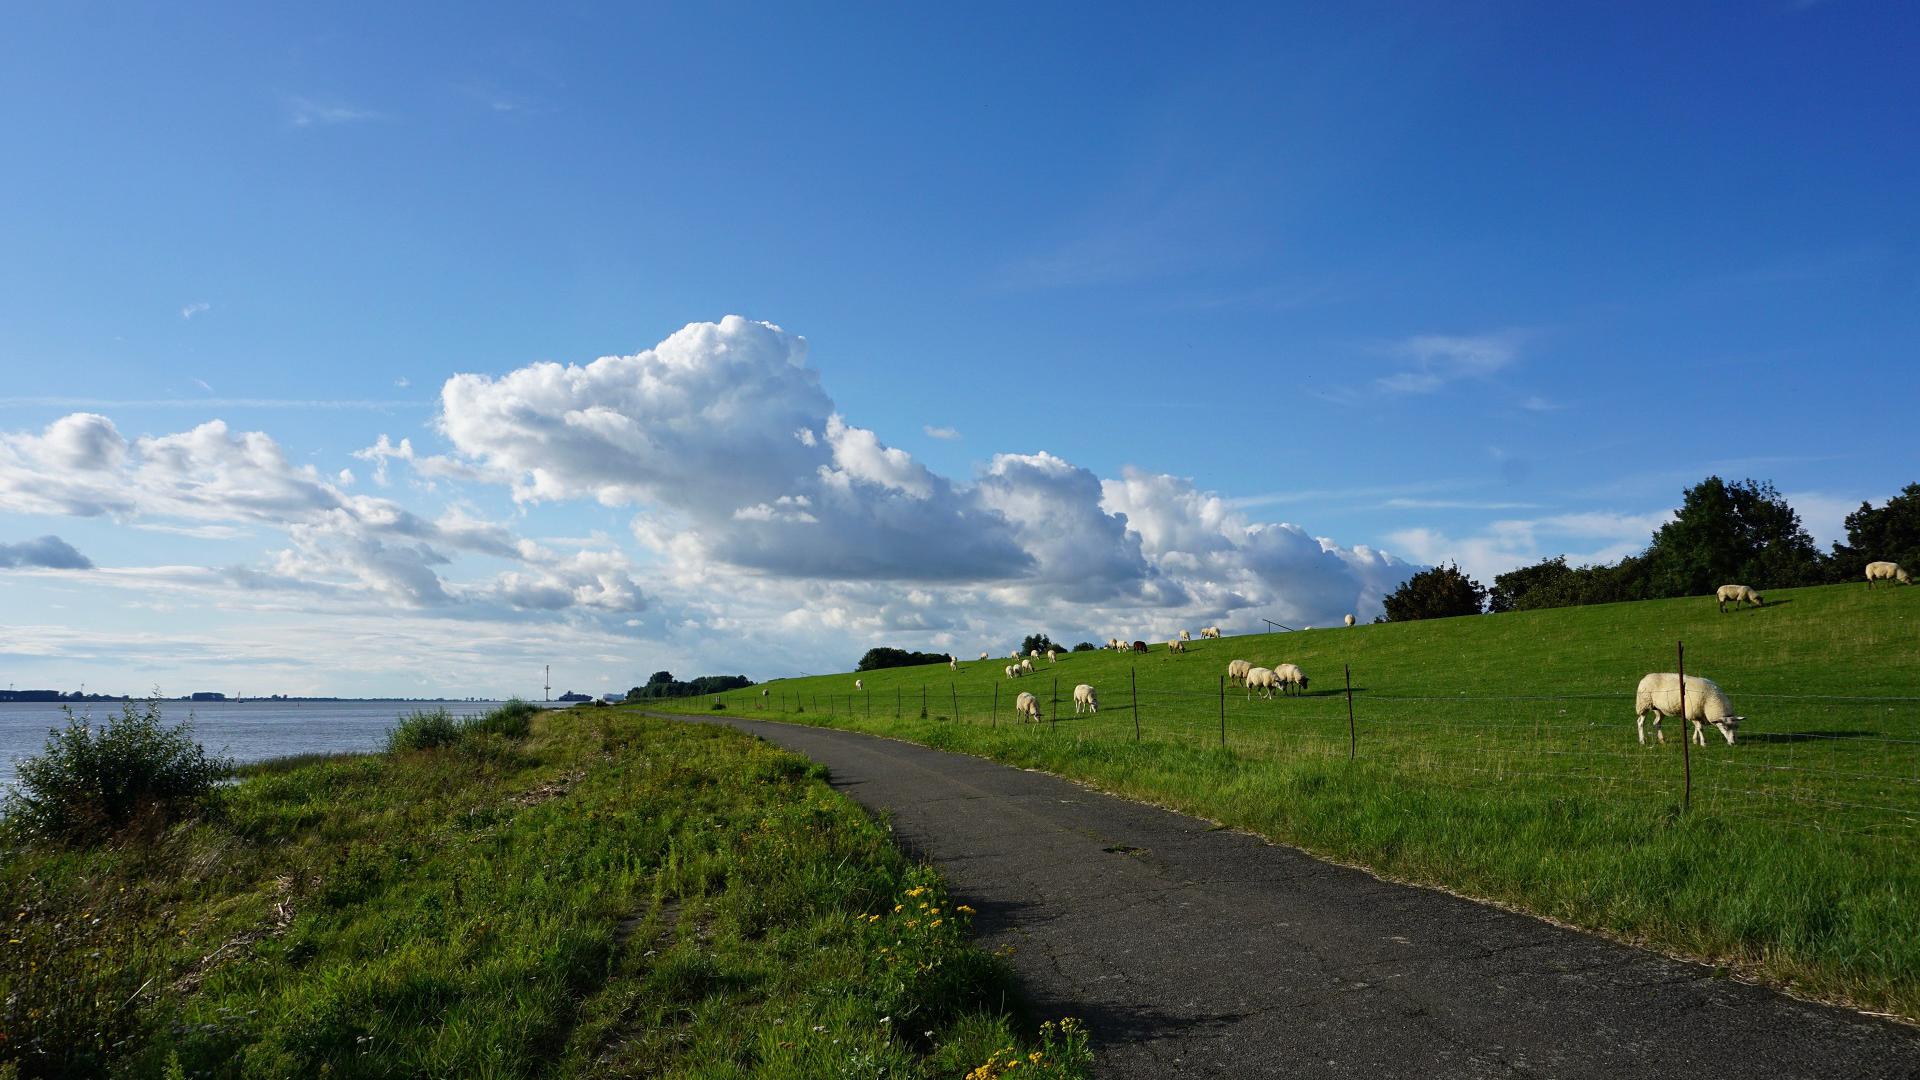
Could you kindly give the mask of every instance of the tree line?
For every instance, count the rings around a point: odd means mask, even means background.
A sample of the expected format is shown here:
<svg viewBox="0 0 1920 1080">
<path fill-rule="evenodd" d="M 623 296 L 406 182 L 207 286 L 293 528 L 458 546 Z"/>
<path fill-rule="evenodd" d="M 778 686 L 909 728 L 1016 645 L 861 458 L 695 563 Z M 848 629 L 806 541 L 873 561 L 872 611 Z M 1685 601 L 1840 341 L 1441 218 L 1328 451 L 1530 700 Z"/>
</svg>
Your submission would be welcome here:
<svg viewBox="0 0 1920 1080">
<path fill-rule="evenodd" d="M 719 675 L 698 677 L 690 681 L 677 680 L 669 671 L 656 671 L 645 685 L 632 688 L 627 695 L 627 700 L 668 698 L 706 695 L 751 686 L 753 681 L 743 675 Z"/>
<path fill-rule="evenodd" d="M 1646 549 L 1612 564 L 1572 565 L 1561 555 L 1499 575 L 1487 589 L 1452 564 L 1434 567 L 1412 576 L 1384 600 L 1386 622 L 1708 594 L 1723 584 L 1748 584 L 1760 590 L 1863 580 L 1864 564 L 1881 559 L 1920 568 L 1920 484 L 1910 484 L 1879 508 L 1866 501 L 1845 519 L 1847 539 L 1822 553 L 1794 510 L 1769 482 L 1746 480 L 1733 483 L 1711 476 L 1686 491 L 1673 519 L 1655 530 Z"/>
</svg>

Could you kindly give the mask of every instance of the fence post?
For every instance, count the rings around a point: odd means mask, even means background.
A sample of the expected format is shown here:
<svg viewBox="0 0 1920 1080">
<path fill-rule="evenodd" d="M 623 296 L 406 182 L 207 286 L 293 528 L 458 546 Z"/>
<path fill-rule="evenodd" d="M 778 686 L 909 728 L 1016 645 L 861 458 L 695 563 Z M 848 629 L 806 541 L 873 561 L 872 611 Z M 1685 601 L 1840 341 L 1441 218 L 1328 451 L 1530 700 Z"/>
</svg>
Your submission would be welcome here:
<svg viewBox="0 0 1920 1080">
<path fill-rule="evenodd" d="M 1137 744 L 1141 738 L 1141 728 L 1134 668 L 1130 666 L 1129 671 L 1130 693 L 1132 701 L 1132 708 L 1135 730 L 1135 740 Z"/>
<path fill-rule="evenodd" d="M 1049 717 L 1049 722 L 1050 726 L 1057 724 L 1058 681 L 1057 676 L 1052 679 L 1052 689 L 1050 698 Z"/>
<path fill-rule="evenodd" d="M 1679 708 L 1681 719 L 1680 728 L 1683 740 L 1683 768 L 1684 772 L 1683 795 L 1683 811 L 1690 808 L 1691 779 L 1690 758 L 1690 750 L 1691 738 L 1687 721 L 1685 674 L 1684 667 L 1684 641 L 1677 641 L 1676 646 L 1679 686 Z"/>
<path fill-rule="evenodd" d="M 953 707 L 953 715 L 952 719 L 957 723 L 961 720 L 957 696 L 957 686 L 950 682 L 950 691 L 952 695 Z"/>
<path fill-rule="evenodd" d="M 865 719 L 870 722 L 871 718 L 871 696 L 863 691 L 862 696 L 864 700 L 864 705 Z"/>
<path fill-rule="evenodd" d="M 1220 743 L 1223 751 L 1226 747 L 1226 721 L 1224 687 L 1224 675 L 1220 675 L 1219 680 L 1219 709 L 1220 731 Z"/>
<path fill-rule="evenodd" d="M 895 716 L 896 720 L 900 719 L 902 715 L 902 693 L 900 688 L 896 686 L 896 707 Z"/>
<path fill-rule="evenodd" d="M 920 719 L 924 720 L 928 718 L 927 701 L 927 689 L 925 684 L 923 684 L 922 691 L 922 706 L 920 712 Z"/>
<path fill-rule="evenodd" d="M 1343 664 L 1343 670 L 1345 681 L 1345 691 L 1349 717 L 1350 741 L 1350 761 L 1355 760 L 1357 755 L 1357 731 L 1355 723 L 1352 692 L 1350 665 Z"/>
<path fill-rule="evenodd" d="M 997 726 L 997 700 L 999 683 L 997 681 L 993 683 L 993 699 L 990 714 L 990 728 Z"/>
</svg>

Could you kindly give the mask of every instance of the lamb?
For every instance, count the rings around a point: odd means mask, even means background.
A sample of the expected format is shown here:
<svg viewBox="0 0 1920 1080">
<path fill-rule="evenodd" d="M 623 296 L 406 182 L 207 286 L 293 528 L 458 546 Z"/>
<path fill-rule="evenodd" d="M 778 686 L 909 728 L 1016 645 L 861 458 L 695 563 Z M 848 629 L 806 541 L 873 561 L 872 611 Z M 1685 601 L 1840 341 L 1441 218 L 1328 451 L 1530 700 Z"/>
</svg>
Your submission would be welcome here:
<svg viewBox="0 0 1920 1080">
<path fill-rule="evenodd" d="M 1869 588 L 1873 588 L 1876 581 L 1896 582 L 1903 585 L 1911 584 L 1909 573 L 1897 564 L 1889 561 L 1877 561 L 1866 564 L 1865 575 Z"/>
<path fill-rule="evenodd" d="M 1182 639 L 1175 639 L 1168 642 L 1168 648 L 1170 653 L 1184 653 L 1186 650 L 1185 646 L 1186 642 Z"/>
<path fill-rule="evenodd" d="M 1273 670 L 1263 667 L 1251 667 L 1245 675 L 1245 684 L 1248 689 L 1248 699 L 1250 700 L 1255 689 L 1261 690 L 1263 699 L 1271 700 L 1280 685 L 1276 674 Z"/>
<path fill-rule="evenodd" d="M 1354 615 L 1350 613 L 1344 616 L 1344 625 L 1347 627 L 1353 627 L 1356 623 L 1356 619 Z"/>
<path fill-rule="evenodd" d="M 1018 678 L 1020 674 L 1019 669 L 1016 665 L 1007 665 L 1004 669 L 1005 677 L 1010 680 Z"/>
<path fill-rule="evenodd" d="M 1204 627 L 1201 630 L 1201 635 L 1203 639 L 1218 639 L 1222 637 L 1221 627 L 1216 626 Z"/>
<path fill-rule="evenodd" d="M 1139 640 L 1135 640 L 1131 646 L 1131 650 L 1135 653 L 1143 654 L 1148 652 L 1148 647 L 1146 642 Z"/>
<path fill-rule="evenodd" d="M 1283 692 L 1293 692 L 1305 694 L 1309 680 L 1300 667 L 1291 663 L 1281 663 L 1274 670 L 1274 674 Z"/>
<path fill-rule="evenodd" d="M 1724 585 L 1717 588 L 1716 595 L 1719 610 L 1724 613 L 1729 602 L 1735 603 L 1736 610 L 1744 602 L 1756 607 L 1765 605 L 1762 596 L 1749 586 L 1743 585 Z"/>
<path fill-rule="evenodd" d="M 1083 706 L 1088 713 L 1097 714 L 1098 707 L 1096 690 L 1091 684 L 1079 684 L 1074 687 L 1073 696 L 1076 715 L 1081 714 Z"/>
<path fill-rule="evenodd" d="M 1733 707 L 1724 692 L 1710 679 L 1688 675 L 1685 680 L 1685 720 L 1693 724 L 1692 737 L 1695 743 L 1704 747 L 1703 721 L 1715 725 L 1730 746 L 1734 744 L 1736 727 L 1745 717 L 1733 715 Z M 1645 744 L 1645 725 L 1648 712 L 1654 715 L 1653 723 L 1660 742 L 1665 743 L 1661 726 L 1662 718 L 1680 713 L 1680 676 L 1676 673 L 1650 673 L 1640 680 L 1636 693 L 1635 710 L 1640 744 Z"/>
<path fill-rule="evenodd" d="M 1030 659 L 1022 659 L 1018 666 L 1022 674 L 1027 674 L 1033 672 L 1033 665 Z"/>
<path fill-rule="evenodd" d="M 1249 662 L 1242 659 L 1235 659 L 1229 663 L 1227 671 L 1228 680 L 1237 684 L 1243 684 L 1252 666 Z"/>
<path fill-rule="evenodd" d="M 1026 721 L 1039 722 L 1041 718 L 1036 696 L 1032 693 L 1023 691 L 1017 696 L 1015 704 L 1016 713 Z"/>
<path fill-rule="evenodd" d="M 1187 642 L 1192 640 L 1189 631 L 1183 629 L 1179 633 L 1179 639 L 1183 642 Z"/>
</svg>

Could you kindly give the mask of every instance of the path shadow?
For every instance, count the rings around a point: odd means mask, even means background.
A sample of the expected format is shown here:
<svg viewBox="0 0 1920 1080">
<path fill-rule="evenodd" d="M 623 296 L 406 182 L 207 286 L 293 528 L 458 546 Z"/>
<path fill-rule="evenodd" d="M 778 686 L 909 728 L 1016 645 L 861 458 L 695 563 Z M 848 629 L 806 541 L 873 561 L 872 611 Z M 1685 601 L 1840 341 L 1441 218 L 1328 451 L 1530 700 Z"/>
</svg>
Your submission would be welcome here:
<svg viewBox="0 0 1920 1080">
<path fill-rule="evenodd" d="M 1818 732 L 1764 732 L 1742 733 L 1738 736 L 1741 742 L 1772 744 L 1790 744 L 1794 743 L 1873 738 L 1881 737 L 1881 732 L 1855 731 L 1822 731 Z"/>
</svg>

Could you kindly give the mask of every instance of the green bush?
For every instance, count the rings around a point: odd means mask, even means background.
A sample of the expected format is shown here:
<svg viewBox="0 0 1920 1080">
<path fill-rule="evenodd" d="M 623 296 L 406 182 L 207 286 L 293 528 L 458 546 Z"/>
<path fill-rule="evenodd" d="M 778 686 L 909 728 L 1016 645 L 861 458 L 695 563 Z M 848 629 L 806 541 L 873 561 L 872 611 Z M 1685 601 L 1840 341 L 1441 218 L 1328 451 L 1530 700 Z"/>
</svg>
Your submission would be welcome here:
<svg viewBox="0 0 1920 1080">
<path fill-rule="evenodd" d="M 397 726 L 388 733 L 389 752 L 400 752 L 431 749 L 447 746 L 457 742 L 461 733 L 461 724 L 443 707 L 432 710 L 416 710 L 401 718 Z"/>
<path fill-rule="evenodd" d="M 509 739 L 524 739 L 530 734 L 532 719 L 539 710 L 536 706 L 521 699 L 513 698 L 482 716 L 469 718 L 462 723 L 463 731 L 497 734 Z"/>
<path fill-rule="evenodd" d="M 229 759 L 209 755 L 193 737 L 190 721 L 170 727 L 162 725 L 158 698 L 125 705 L 120 713 L 98 726 L 66 709 L 67 726 L 50 732 L 42 754 L 19 763 L 17 788 L 6 797 L 4 811 L 7 822 L 36 836 L 63 841 L 87 841 L 102 838 L 137 822 L 160 826 L 198 811 L 233 765 Z"/>
</svg>

